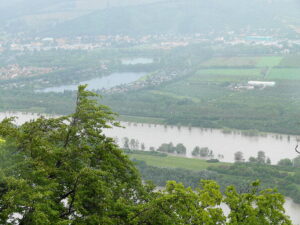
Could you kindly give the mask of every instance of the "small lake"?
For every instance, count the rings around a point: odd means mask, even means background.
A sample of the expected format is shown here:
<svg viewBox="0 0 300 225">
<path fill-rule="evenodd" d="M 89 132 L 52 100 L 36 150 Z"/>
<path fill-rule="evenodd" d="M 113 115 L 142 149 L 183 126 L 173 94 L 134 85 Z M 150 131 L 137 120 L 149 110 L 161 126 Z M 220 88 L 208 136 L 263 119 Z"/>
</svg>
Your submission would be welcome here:
<svg viewBox="0 0 300 225">
<path fill-rule="evenodd" d="M 44 93 L 51 92 L 55 92 L 57 93 L 67 91 L 73 91 L 77 90 L 78 85 L 88 84 L 88 90 L 96 90 L 107 89 L 120 85 L 128 84 L 133 82 L 137 80 L 146 75 L 146 73 L 124 72 L 121 73 L 112 73 L 111 75 L 98 78 L 96 78 L 84 81 L 77 84 L 69 85 L 65 85 L 54 87 L 46 88 L 38 91 L 41 92 L 46 92 Z"/>
<path fill-rule="evenodd" d="M 154 62 L 155 61 L 151 58 L 145 58 L 142 57 L 138 58 L 131 58 L 121 59 L 121 63 L 124 65 L 130 65 L 145 64 L 150 64 Z"/>
</svg>

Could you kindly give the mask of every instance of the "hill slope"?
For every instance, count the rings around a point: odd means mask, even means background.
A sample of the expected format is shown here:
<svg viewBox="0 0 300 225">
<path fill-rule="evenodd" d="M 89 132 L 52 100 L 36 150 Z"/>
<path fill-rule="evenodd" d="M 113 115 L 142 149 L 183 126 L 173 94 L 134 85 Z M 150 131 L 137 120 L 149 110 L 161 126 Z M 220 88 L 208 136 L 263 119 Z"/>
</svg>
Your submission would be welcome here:
<svg viewBox="0 0 300 225">
<path fill-rule="evenodd" d="M 230 1 L 216 0 L 207 1 L 201 0 L 174 0 L 172 1 L 164 1 L 148 4 L 138 5 L 123 7 L 112 7 L 96 11 L 78 18 L 59 24 L 46 33 L 52 35 L 71 35 L 94 34 L 129 34 L 133 35 L 142 34 L 165 33 L 176 33 L 205 32 L 213 30 L 231 30 L 245 28 L 272 28 L 287 27 L 291 24 L 300 24 L 300 19 L 298 13 L 300 8 L 300 4 L 295 0 L 283 0 L 279 1 L 257 0 L 250 1 L 242 0 L 228 0 Z"/>
</svg>

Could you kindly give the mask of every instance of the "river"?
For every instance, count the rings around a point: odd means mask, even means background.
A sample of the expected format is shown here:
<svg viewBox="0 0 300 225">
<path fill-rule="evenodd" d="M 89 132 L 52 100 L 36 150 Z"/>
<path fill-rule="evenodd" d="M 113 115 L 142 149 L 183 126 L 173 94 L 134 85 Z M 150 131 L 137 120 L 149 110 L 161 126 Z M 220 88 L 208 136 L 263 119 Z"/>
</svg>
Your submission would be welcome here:
<svg viewBox="0 0 300 225">
<path fill-rule="evenodd" d="M 167 143 L 172 142 L 173 144 L 182 143 L 187 147 L 187 157 L 192 157 L 191 154 L 192 149 L 196 146 L 203 147 L 208 147 L 213 150 L 215 155 L 220 154 L 224 155 L 224 159 L 221 161 L 234 162 L 234 153 L 237 151 L 242 151 L 246 160 L 251 156 L 256 156 L 258 150 L 263 150 L 271 160 L 274 165 L 277 161 L 283 158 L 295 158 L 297 155 L 294 150 L 297 137 L 293 136 L 270 134 L 263 136 L 259 136 L 253 137 L 245 136 L 239 133 L 224 134 L 220 129 L 207 129 L 191 127 L 180 127 L 149 124 L 143 124 L 123 122 L 122 125 L 127 128 L 116 128 L 105 130 L 106 135 L 117 139 L 120 145 L 121 145 L 123 137 L 133 138 L 146 145 L 146 149 L 152 146 L 156 148 L 163 143 Z M 294 223 L 300 225 L 300 205 L 295 203 L 287 197 L 285 205 L 287 213 L 292 219 Z M 0 122 L 4 117 L 17 116 L 18 118 L 16 123 L 21 124 L 27 121 L 37 118 L 40 115 L 32 113 L 10 112 L 2 112 L 0 115 Z M 46 117 L 50 117 L 48 114 Z"/>
<path fill-rule="evenodd" d="M 297 137 L 293 136 L 273 134 L 267 134 L 263 136 L 245 136 L 238 132 L 227 134 L 219 129 L 207 129 L 191 127 L 182 127 L 147 124 L 123 123 L 126 128 L 115 128 L 106 131 L 107 136 L 117 137 L 118 144 L 122 146 L 122 139 L 125 137 L 136 139 L 141 143 L 144 143 L 147 149 L 152 146 L 158 148 L 163 143 L 168 143 L 172 142 L 175 145 L 182 142 L 187 148 L 187 153 L 186 157 L 192 157 L 192 151 L 195 146 L 203 147 L 207 147 L 213 151 L 215 156 L 222 155 L 225 157 L 221 161 L 230 162 L 234 162 L 234 153 L 238 151 L 243 152 L 244 157 L 247 161 L 250 156 L 256 156 L 258 151 L 264 151 L 271 160 L 272 164 L 276 164 L 280 159 L 287 158 L 293 159 L 299 155 L 294 151 L 297 141 L 296 142 Z"/>
<path fill-rule="evenodd" d="M 272 164 L 276 164 L 280 159 L 287 158 L 292 159 L 298 156 L 294 149 L 297 143 L 297 136 L 281 135 L 269 133 L 263 136 L 246 136 L 238 132 L 227 134 L 220 129 L 216 129 L 188 127 L 182 127 L 147 124 L 123 122 L 122 125 L 127 128 L 116 127 L 112 129 L 105 130 L 106 135 L 115 138 L 120 146 L 122 146 L 122 138 L 127 137 L 130 139 L 135 139 L 144 144 L 146 148 L 153 147 L 157 148 L 162 144 L 171 142 L 175 145 L 182 142 L 187 148 L 187 152 L 186 157 L 192 157 L 192 151 L 195 146 L 203 147 L 207 147 L 213 151 L 215 156 L 222 155 L 225 157 L 221 161 L 228 162 L 234 162 L 234 153 L 238 151 L 243 152 L 244 157 L 247 161 L 250 156 L 256 156 L 258 151 L 264 151 L 271 160 Z M 21 124 L 27 121 L 36 118 L 40 114 L 15 112 L 0 112 L 0 120 L 6 117 L 17 116 L 17 124 Z"/>
</svg>

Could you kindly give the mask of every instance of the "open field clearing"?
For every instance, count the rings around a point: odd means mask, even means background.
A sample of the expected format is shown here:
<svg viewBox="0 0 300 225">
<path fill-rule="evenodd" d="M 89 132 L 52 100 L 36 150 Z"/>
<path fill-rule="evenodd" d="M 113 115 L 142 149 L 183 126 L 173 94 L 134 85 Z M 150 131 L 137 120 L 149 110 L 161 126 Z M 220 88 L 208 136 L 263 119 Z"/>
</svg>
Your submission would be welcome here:
<svg viewBox="0 0 300 225">
<path fill-rule="evenodd" d="M 144 161 L 149 165 L 152 166 L 164 168 L 178 168 L 187 169 L 195 171 L 198 171 L 206 169 L 211 166 L 230 165 L 229 163 L 209 163 L 204 160 L 198 159 L 193 159 L 174 156 L 168 156 L 164 157 L 148 155 L 144 154 L 129 154 L 129 158 Z"/>
<path fill-rule="evenodd" d="M 289 57 L 285 57 L 281 62 L 279 65 L 281 67 L 300 67 L 300 56 L 287 56 Z"/>
<path fill-rule="evenodd" d="M 216 57 L 218 58 L 213 58 L 201 64 L 201 66 L 206 67 L 253 67 L 259 62 L 260 58 L 258 57 Z"/>
<path fill-rule="evenodd" d="M 299 69 L 295 68 L 273 68 L 266 78 L 270 80 L 300 80 L 300 67 Z"/>
<path fill-rule="evenodd" d="M 230 68 L 232 69 L 204 69 L 198 70 L 197 75 L 217 75 L 234 76 L 240 77 L 243 76 L 259 77 L 260 75 L 261 69 L 236 69 Z"/>
<path fill-rule="evenodd" d="M 218 57 L 210 59 L 206 61 L 201 64 L 202 67 L 271 67 L 278 66 L 284 58 L 280 56 L 266 56 L 264 57 Z M 292 58 L 288 57 L 285 61 L 290 63 L 294 63 L 297 59 L 296 57 Z"/>
<path fill-rule="evenodd" d="M 276 56 L 269 56 L 265 57 L 261 57 L 256 66 L 259 67 L 273 67 L 279 65 L 283 58 L 284 57 Z"/>
</svg>

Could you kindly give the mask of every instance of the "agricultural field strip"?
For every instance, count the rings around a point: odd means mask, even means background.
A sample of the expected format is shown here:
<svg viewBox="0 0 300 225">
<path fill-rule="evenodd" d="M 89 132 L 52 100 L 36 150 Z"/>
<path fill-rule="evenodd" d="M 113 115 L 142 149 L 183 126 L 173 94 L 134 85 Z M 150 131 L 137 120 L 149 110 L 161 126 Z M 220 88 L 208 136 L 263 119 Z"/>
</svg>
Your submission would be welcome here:
<svg viewBox="0 0 300 225">
<path fill-rule="evenodd" d="M 230 163 L 219 163 L 213 164 L 215 163 L 209 163 L 204 160 L 200 159 L 196 159 L 186 158 L 178 156 L 167 156 L 165 157 L 148 155 L 138 154 L 129 154 L 129 158 L 144 161 L 149 165 L 152 166 L 164 168 L 179 168 L 191 170 L 196 171 L 198 171 L 206 169 L 211 166 L 230 165 Z"/>
<path fill-rule="evenodd" d="M 280 56 L 267 56 L 265 57 L 227 57 L 229 58 L 222 57 L 218 57 L 210 59 L 200 64 L 200 66 L 205 67 L 271 67 L 278 66 L 284 58 Z"/>
<path fill-rule="evenodd" d="M 175 95 L 177 94 L 165 91 L 153 90 L 149 92 L 156 95 L 160 95 L 170 97 L 175 99 L 182 100 L 187 99 L 192 101 L 196 103 L 200 103 L 202 101 L 199 99 L 194 97 L 179 95 Z"/>
</svg>

